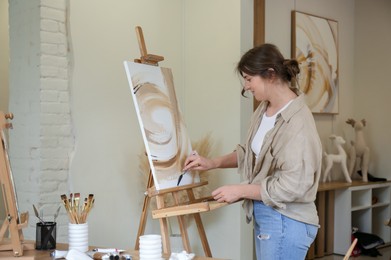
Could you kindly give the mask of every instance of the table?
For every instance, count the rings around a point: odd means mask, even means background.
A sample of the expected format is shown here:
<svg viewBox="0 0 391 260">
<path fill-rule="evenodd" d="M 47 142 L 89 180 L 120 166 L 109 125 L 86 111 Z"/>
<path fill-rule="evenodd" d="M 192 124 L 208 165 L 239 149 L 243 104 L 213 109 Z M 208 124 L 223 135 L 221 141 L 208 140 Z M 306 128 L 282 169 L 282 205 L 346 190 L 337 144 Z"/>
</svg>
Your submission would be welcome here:
<svg viewBox="0 0 391 260">
<path fill-rule="evenodd" d="M 0 254 L 0 259 L 5 260 L 51 260 L 55 259 L 51 257 L 50 254 L 53 250 L 37 250 L 33 249 L 35 250 L 24 250 L 24 252 L 23 256 L 19 257 L 14 257 L 12 251 L 1 251 Z M 133 260 L 139 260 L 138 252 L 133 250 L 127 250 L 126 253 L 131 255 L 133 258 Z M 193 259 L 196 260 L 221 260 L 223 259 L 205 257 L 201 256 L 197 256 Z M 58 250 L 65 250 L 69 249 L 67 244 L 57 243 L 56 248 Z M 169 259 L 169 256 L 164 255 L 164 259 Z M 91 247 L 91 249 L 93 248 L 95 247 Z"/>
</svg>

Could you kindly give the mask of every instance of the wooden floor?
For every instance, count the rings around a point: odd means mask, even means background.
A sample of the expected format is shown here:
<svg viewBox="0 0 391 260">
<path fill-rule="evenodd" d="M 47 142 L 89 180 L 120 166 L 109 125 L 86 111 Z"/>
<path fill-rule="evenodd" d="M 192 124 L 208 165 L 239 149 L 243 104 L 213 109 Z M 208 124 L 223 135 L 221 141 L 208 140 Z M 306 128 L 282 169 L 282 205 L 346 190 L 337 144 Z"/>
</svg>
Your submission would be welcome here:
<svg viewBox="0 0 391 260">
<path fill-rule="evenodd" d="M 382 256 L 375 257 L 365 256 L 352 257 L 349 259 L 354 260 L 370 260 L 368 259 L 375 260 L 391 260 L 391 246 L 386 246 L 388 247 L 380 248 L 379 251 L 382 255 Z M 344 256 L 340 255 L 330 255 L 332 256 L 328 256 L 320 258 L 316 258 L 315 260 L 342 260 Z"/>
</svg>

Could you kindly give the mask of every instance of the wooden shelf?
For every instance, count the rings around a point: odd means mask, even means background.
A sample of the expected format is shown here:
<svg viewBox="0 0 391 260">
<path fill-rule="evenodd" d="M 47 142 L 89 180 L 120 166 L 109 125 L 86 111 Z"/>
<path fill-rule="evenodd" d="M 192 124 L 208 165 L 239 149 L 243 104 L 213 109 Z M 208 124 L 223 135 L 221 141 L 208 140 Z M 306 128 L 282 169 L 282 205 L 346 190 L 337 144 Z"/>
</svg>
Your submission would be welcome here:
<svg viewBox="0 0 391 260">
<path fill-rule="evenodd" d="M 333 190 L 346 189 L 352 187 L 357 187 L 364 186 L 381 184 L 386 183 L 391 183 L 391 181 L 377 182 L 370 182 L 356 181 L 352 181 L 352 183 L 342 182 L 335 182 L 319 183 L 318 191 L 324 191 Z"/>
<path fill-rule="evenodd" d="M 351 243 L 352 227 L 358 228 L 359 231 L 377 235 L 383 239 L 385 243 L 391 243 L 391 230 L 389 226 L 385 225 L 386 221 L 391 217 L 391 181 L 385 182 L 367 182 L 369 183 L 359 182 L 353 183 L 349 185 L 338 185 L 334 187 L 340 187 L 344 186 L 344 188 L 339 188 L 335 190 L 335 203 L 334 218 L 339 220 L 335 222 L 334 229 L 334 253 L 339 254 L 345 254 Z M 373 203 L 374 198 L 376 202 Z M 327 186 L 331 187 L 332 185 Z"/>
<path fill-rule="evenodd" d="M 390 207 L 391 203 L 391 181 L 379 182 L 364 182 L 355 180 L 351 183 L 343 182 L 334 182 L 320 183 L 318 189 L 316 204 L 318 211 L 320 227 L 316 238 L 307 255 L 306 259 L 312 259 L 329 255 L 334 253 L 345 254 L 351 243 L 351 230 L 352 226 L 358 226 L 364 232 L 369 231 L 380 236 L 386 241 L 391 242 L 390 228 L 383 223 L 391 217 Z M 372 203 L 372 197 L 376 197 L 376 203 Z"/>
</svg>

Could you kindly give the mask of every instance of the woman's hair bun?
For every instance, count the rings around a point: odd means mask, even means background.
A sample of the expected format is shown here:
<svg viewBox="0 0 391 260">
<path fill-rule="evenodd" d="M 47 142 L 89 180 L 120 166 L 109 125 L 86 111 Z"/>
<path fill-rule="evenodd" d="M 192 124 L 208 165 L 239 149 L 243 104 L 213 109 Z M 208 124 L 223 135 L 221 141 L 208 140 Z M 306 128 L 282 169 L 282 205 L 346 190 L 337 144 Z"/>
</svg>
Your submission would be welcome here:
<svg viewBox="0 0 391 260">
<path fill-rule="evenodd" d="M 288 78 L 289 82 L 292 78 L 296 78 L 296 77 L 300 72 L 299 64 L 298 64 L 297 60 L 293 59 L 285 59 L 283 62 L 283 66 L 287 73 Z"/>
</svg>

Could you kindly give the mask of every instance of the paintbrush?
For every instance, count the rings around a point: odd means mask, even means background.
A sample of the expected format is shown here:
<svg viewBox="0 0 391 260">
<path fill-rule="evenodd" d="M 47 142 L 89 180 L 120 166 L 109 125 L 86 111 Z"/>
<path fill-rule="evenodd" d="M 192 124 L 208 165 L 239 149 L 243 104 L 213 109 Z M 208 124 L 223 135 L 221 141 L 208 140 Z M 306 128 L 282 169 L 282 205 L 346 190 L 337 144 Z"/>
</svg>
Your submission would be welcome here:
<svg viewBox="0 0 391 260">
<path fill-rule="evenodd" d="M 61 198 L 63 202 L 64 206 L 69 217 L 71 223 L 75 223 L 74 217 L 72 213 L 71 206 L 70 208 L 70 203 L 65 194 L 64 194 L 60 196 L 62 197 Z"/>
<path fill-rule="evenodd" d="M 177 183 L 177 185 L 178 187 L 183 177 L 188 171 L 183 171 L 179 176 Z M 193 151 L 191 155 L 198 155 L 197 151 Z M 190 163 L 191 163 L 190 161 L 187 165 Z M 198 166 L 200 166 L 199 164 Z"/>
<path fill-rule="evenodd" d="M 73 210 L 75 214 L 76 222 L 76 223 L 80 223 L 79 214 L 79 207 L 80 193 L 75 193 L 74 196 L 74 201 Z"/>
<path fill-rule="evenodd" d="M 183 175 L 187 173 L 187 171 L 183 171 L 180 175 L 177 182 L 177 185 L 178 187 L 183 177 Z"/>
<path fill-rule="evenodd" d="M 87 208 L 86 213 L 88 214 L 92 207 L 94 202 L 94 196 L 93 194 L 89 194 L 87 201 Z"/>
<path fill-rule="evenodd" d="M 94 196 L 93 194 L 89 194 L 88 201 L 88 205 L 87 214 L 89 213 L 92 208 L 94 204 L 95 198 L 94 200 Z"/>
<path fill-rule="evenodd" d="M 76 193 L 72 194 L 71 192 L 70 197 L 73 199 L 68 199 L 66 195 L 65 194 L 61 195 L 61 198 L 68 215 L 71 223 L 76 224 L 86 223 L 87 216 L 89 212 L 93 206 L 95 200 L 93 194 L 89 194 L 88 198 L 85 198 L 81 206 L 80 203 L 80 193 Z M 56 215 L 55 216 L 57 217 L 59 209 Z"/>
<path fill-rule="evenodd" d="M 64 206 L 69 218 L 71 218 L 70 214 L 69 213 L 68 207 L 67 206 L 67 202 L 68 200 L 66 195 L 64 193 L 62 196 L 61 194 L 61 199 L 62 201 Z"/>
<path fill-rule="evenodd" d="M 90 211 L 93 206 L 94 202 L 95 201 L 94 196 L 93 194 L 89 194 L 88 198 L 85 199 L 85 203 L 84 208 L 82 215 L 82 221 L 86 223 L 87 217 Z"/>
<path fill-rule="evenodd" d="M 84 202 L 81 208 L 80 218 L 81 222 L 85 223 L 83 222 L 85 221 L 84 218 L 85 212 L 87 205 L 87 198 L 84 198 Z"/>
<path fill-rule="evenodd" d="M 70 193 L 70 199 L 69 200 L 70 204 L 70 208 L 73 209 L 74 202 L 73 197 L 73 193 Z"/>
</svg>

